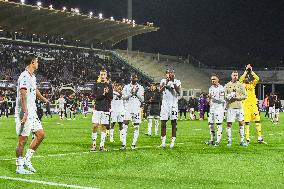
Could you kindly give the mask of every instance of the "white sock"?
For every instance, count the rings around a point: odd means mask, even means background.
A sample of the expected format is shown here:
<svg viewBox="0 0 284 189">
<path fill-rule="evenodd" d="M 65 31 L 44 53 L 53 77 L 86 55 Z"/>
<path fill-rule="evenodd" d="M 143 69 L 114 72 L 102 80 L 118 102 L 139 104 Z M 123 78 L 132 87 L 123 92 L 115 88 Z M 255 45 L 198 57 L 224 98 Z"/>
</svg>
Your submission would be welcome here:
<svg viewBox="0 0 284 189">
<path fill-rule="evenodd" d="M 150 115 L 148 118 L 148 135 L 151 135 L 152 125 L 152 118 Z"/>
<path fill-rule="evenodd" d="M 25 161 L 30 161 L 31 157 L 32 157 L 34 152 L 36 152 L 32 149 L 28 149 L 25 156 Z"/>
<path fill-rule="evenodd" d="M 97 135 L 97 131 L 96 133 L 92 133 L 93 146 L 94 145 L 96 145 Z"/>
<path fill-rule="evenodd" d="M 18 170 L 25 168 L 24 167 L 24 158 L 22 157 L 18 157 L 16 160 L 17 171 Z"/>
<path fill-rule="evenodd" d="M 175 143 L 176 137 L 172 137 L 171 143 L 175 144 L 173 143 Z"/>
<path fill-rule="evenodd" d="M 159 122 L 158 118 L 155 118 L 155 133 L 157 136 L 158 132 Z"/>
<path fill-rule="evenodd" d="M 162 145 L 165 145 L 166 143 L 166 136 L 161 137 L 162 139 Z"/>
<path fill-rule="evenodd" d="M 214 141 L 215 132 L 214 125 L 213 124 L 209 124 L 210 134 L 210 140 L 213 141 Z"/>
<path fill-rule="evenodd" d="M 244 142 L 244 126 L 240 126 L 240 142 Z"/>
<path fill-rule="evenodd" d="M 136 145 L 137 139 L 138 141 L 139 132 L 139 128 L 140 126 L 139 125 L 135 125 L 134 128 L 135 129 L 134 132 L 133 140 L 132 145 Z"/>
<path fill-rule="evenodd" d="M 113 141 L 114 133 L 114 129 L 110 129 L 110 140 Z"/>
<path fill-rule="evenodd" d="M 217 141 L 219 144 L 222 136 L 222 124 L 217 124 L 217 129 L 218 127 L 217 134 Z"/>
<path fill-rule="evenodd" d="M 227 130 L 228 140 L 230 143 L 232 141 L 231 136 L 231 127 L 227 127 L 226 132 Z"/>
<path fill-rule="evenodd" d="M 101 138 L 100 147 L 104 147 L 105 140 L 106 136 L 106 132 L 101 132 Z"/>
<path fill-rule="evenodd" d="M 128 125 L 123 124 L 123 130 L 122 134 L 123 132 L 122 137 L 122 145 L 126 146 L 124 145 L 126 145 L 127 133 Z"/>
</svg>

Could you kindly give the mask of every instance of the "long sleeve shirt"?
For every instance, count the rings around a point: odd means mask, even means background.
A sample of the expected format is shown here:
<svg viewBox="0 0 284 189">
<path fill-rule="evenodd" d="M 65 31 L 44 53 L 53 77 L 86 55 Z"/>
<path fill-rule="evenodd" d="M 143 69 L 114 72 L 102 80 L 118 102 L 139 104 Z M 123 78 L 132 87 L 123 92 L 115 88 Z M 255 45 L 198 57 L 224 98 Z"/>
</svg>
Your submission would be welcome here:
<svg viewBox="0 0 284 189">
<path fill-rule="evenodd" d="M 245 77 L 247 74 L 246 70 L 245 73 L 240 77 L 239 81 L 243 84 L 245 88 L 247 93 L 247 97 L 243 102 L 245 106 L 250 105 L 256 105 L 257 103 L 257 99 L 255 90 L 256 86 L 259 81 L 259 77 L 253 72 L 251 72 L 251 74 L 253 78 L 253 80 L 248 83 L 244 83 Z"/>
<path fill-rule="evenodd" d="M 234 109 L 241 109 L 242 107 L 242 100 L 245 100 L 247 97 L 246 91 L 242 83 L 238 81 L 234 82 L 231 81 L 225 85 L 225 97 L 227 104 L 227 108 Z"/>
<path fill-rule="evenodd" d="M 106 112 L 110 111 L 111 107 L 111 102 L 113 98 L 113 93 L 112 86 L 110 84 L 106 83 L 97 83 L 96 85 L 95 83 L 93 90 L 93 94 L 95 101 L 95 109 L 98 111 L 102 111 Z M 105 87 L 106 88 L 108 88 L 108 93 L 104 94 Z"/>
</svg>

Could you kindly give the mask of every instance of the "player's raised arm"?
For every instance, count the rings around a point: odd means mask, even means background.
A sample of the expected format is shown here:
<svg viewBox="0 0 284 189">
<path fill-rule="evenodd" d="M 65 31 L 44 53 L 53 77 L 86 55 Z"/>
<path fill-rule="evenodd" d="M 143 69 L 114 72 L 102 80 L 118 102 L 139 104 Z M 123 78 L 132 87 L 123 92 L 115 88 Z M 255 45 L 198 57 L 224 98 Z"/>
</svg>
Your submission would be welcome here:
<svg viewBox="0 0 284 189">
<path fill-rule="evenodd" d="M 256 85 L 259 81 L 259 76 L 253 71 L 251 73 L 253 78 L 254 78 L 253 84 L 254 84 L 255 87 Z M 252 70 L 252 67 L 251 68 Z"/>
</svg>

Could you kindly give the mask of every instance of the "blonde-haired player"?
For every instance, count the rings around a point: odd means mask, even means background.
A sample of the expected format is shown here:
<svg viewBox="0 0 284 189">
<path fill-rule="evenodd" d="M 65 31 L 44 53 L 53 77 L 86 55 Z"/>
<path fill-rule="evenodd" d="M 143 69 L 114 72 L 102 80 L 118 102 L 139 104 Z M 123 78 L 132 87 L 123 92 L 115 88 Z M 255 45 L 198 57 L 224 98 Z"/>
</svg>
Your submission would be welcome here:
<svg viewBox="0 0 284 189">
<path fill-rule="evenodd" d="M 248 64 L 244 73 L 240 78 L 239 80 L 244 86 L 247 92 L 247 97 L 243 102 L 245 129 L 245 135 L 247 143 L 248 145 L 250 142 L 250 122 L 254 121 L 256 125 L 256 127 L 258 138 L 258 143 L 264 143 L 263 136 L 262 138 L 262 133 L 260 121 L 260 116 L 257 104 L 257 99 L 255 93 L 255 88 L 258 82 L 259 82 L 259 78 L 256 74 L 256 73 L 252 71 L 252 65 Z"/>
</svg>

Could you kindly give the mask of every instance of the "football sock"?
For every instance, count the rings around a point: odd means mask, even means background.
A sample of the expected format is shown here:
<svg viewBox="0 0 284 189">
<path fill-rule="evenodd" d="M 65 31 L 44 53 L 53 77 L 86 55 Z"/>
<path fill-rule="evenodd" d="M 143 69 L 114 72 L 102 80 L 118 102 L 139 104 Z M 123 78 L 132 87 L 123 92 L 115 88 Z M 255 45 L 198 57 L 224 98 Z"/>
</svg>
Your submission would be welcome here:
<svg viewBox="0 0 284 189">
<path fill-rule="evenodd" d="M 136 145 L 137 139 L 138 141 L 139 131 L 139 127 L 141 126 L 137 125 L 134 125 L 134 130 L 135 128 L 134 133 L 132 145 Z"/>
<path fill-rule="evenodd" d="M 214 141 L 215 132 L 214 125 L 213 124 L 209 124 L 210 134 L 210 140 L 213 141 Z"/>
<path fill-rule="evenodd" d="M 219 144 L 222 136 L 222 124 L 217 124 L 217 129 L 218 127 L 217 134 L 217 141 Z"/>
<path fill-rule="evenodd" d="M 104 147 L 105 140 L 106 136 L 106 132 L 103 132 L 102 130 L 101 134 L 101 138 L 100 147 Z"/>
<path fill-rule="evenodd" d="M 227 130 L 228 142 L 231 142 L 232 141 L 231 136 L 232 136 L 231 133 L 231 127 L 227 127 L 226 132 Z"/>
<path fill-rule="evenodd" d="M 250 125 L 245 125 L 245 136 L 248 141 L 250 138 Z"/>
<path fill-rule="evenodd" d="M 260 123 L 256 123 L 256 129 L 258 137 L 262 137 L 261 123 L 260 125 Z"/>
<path fill-rule="evenodd" d="M 34 152 L 36 152 L 32 149 L 28 149 L 26 153 L 25 158 L 26 161 L 30 161 L 31 157 L 32 157 Z"/>
<path fill-rule="evenodd" d="M 97 135 L 97 131 L 96 133 L 92 133 L 93 146 L 94 145 L 96 145 Z"/>
<path fill-rule="evenodd" d="M 244 125 L 240 126 L 240 142 L 244 142 L 244 126 L 242 126 Z"/>
</svg>

